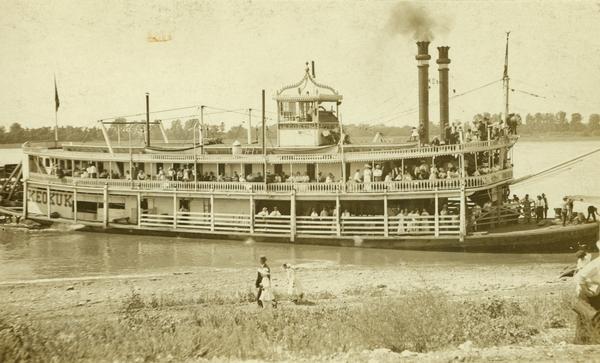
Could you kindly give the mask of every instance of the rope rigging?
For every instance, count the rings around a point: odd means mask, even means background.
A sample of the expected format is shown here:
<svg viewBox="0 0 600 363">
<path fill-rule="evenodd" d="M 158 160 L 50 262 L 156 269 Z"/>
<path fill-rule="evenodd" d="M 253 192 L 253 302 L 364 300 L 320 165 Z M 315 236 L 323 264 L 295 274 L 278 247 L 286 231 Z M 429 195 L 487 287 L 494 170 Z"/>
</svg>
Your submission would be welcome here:
<svg viewBox="0 0 600 363">
<path fill-rule="evenodd" d="M 534 174 L 532 174 L 516 179 L 512 183 L 513 185 L 518 184 L 525 184 L 533 181 L 538 178 L 556 174 L 562 172 L 570 170 L 577 163 L 581 162 L 595 154 L 600 152 L 600 148 L 596 149 L 576 157 L 543 170 Z"/>
</svg>

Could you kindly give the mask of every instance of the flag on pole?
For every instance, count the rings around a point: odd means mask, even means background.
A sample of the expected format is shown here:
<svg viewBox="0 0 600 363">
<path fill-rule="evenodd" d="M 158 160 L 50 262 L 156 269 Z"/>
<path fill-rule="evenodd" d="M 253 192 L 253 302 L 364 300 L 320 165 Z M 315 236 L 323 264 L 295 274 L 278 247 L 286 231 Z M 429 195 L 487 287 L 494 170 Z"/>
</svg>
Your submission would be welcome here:
<svg viewBox="0 0 600 363">
<path fill-rule="evenodd" d="M 54 75 L 55 92 L 55 112 L 57 112 L 59 108 L 60 104 L 57 88 L 56 78 Z"/>
</svg>

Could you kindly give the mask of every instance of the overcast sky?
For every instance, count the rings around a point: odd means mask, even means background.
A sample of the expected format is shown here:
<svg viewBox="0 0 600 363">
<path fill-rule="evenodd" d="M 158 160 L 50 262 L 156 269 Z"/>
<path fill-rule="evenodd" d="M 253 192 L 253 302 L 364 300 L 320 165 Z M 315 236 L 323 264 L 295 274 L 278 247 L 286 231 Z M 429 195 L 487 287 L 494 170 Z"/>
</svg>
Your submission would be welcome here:
<svg viewBox="0 0 600 363">
<path fill-rule="evenodd" d="M 416 49 L 412 35 L 392 33 L 389 22 L 398 2 L 330 1 L 184 1 L 23 1 L 3 0 L 0 4 L 0 126 L 18 122 L 28 127 L 54 125 L 54 73 L 57 79 L 61 105 L 58 115 L 60 125 L 92 125 L 98 119 L 144 112 L 144 92 L 151 93 L 151 109 L 155 110 L 203 104 L 228 109 L 260 108 L 260 89 L 266 89 L 268 110 L 276 110 L 272 95 L 279 87 L 295 82 L 303 76 L 305 61 L 315 60 L 317 79 L 338 89 L 345 97 L 340 110 L 345 123 L 385 123 L 389 125 L 416 125 L 417 86 Z M 505 31 L 511 30 L 510 53 L 510 74 L 516 91 L 511 94 L 511 108 L 518 113 L 559 111 L 589 113 L 600 112 L 600 45 L 600 7 L 597 3 L 572 1 L 556 2 L 466 1 L 436 2 L 430 1 L 417 4 L 435 21 L 430 78 L 437 79 L 437 46 L 450 45 L 450 93 L 459 94 L 501 78 L 504 59 Z M 502 86 L 500 82 L 451 101 L 451 119 L 470 119 L 477 112 L 499 112 L 503 110 Z M 238 114 L 214 114 L 206 117 L 207 122 L 241 123 L 247 118 Z M 438 86 L 432 83 L 430 119 L 438 122 Z M 196 110 L 191 109 L 160 115 L 164 118 L 195 114 Z M 171 39 L 163 42 L 148 42 L 149 35 Z M 536 98 L 519 90 L 542 96 Z"/>
</svg>

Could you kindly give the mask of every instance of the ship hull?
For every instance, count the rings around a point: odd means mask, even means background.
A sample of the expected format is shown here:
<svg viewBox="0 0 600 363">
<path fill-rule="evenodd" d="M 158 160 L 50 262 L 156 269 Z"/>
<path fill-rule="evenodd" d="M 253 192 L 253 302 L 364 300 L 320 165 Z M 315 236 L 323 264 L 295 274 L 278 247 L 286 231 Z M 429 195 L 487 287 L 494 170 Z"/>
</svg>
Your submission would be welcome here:
<svg viewBox="0 0 600 363">
<path fill-rule="evenodd" d="M 293 243 L 288 236 L 281 236 L 263 235 L 259 233 L 251 234 L 205 233 L 186 231 L 173 231 L 169 230 L 128 228 L 123 226 L 104 228 L 98 225 L 85 224 L 81 231 L 117 234 L 149 235 L 156 236 L 176 236 L 192 240 L 207 239 L 230 240 L 242 243 L 255 242 L 318 245 L 346 247 L 430 251 L 466 252 L 485 253 L 567 253 L 577 251 L 578 249 L 593 250 L 595 244 L 599 239 L 599 223 L 594 223 L 566 226 L 547 226 L 532 230 L 482 234 L 466 236 L 463 242 L 458 237 L 421 237 L 413 236 L 380 238 L 376 237 L 342 237 L 320 236 L 296 236 Z"/>
</svg>

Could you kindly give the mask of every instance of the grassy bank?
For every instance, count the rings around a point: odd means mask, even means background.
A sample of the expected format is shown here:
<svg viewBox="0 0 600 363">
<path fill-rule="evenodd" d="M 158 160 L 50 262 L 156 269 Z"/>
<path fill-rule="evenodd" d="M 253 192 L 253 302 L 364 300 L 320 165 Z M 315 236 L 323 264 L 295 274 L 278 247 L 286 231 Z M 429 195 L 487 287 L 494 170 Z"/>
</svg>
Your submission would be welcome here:
<svg viewBox="0 0 600 363">
<path fill-rule="evenodd" d="M 382 348 L 397 352 L 408 351 L 423 352 L 453 348 L 469 340 L 479 347 L 532 343 L 552 335 L 550 331 L 560 331 L 558 340 L 570 335 L 569 329 L 574 319 L 566 296 L 527 297 L 519 299 L 492 297 L 483 298 L 451 297 L 438 290 L 421 290 L 399 297 L 377 296 L 376 290 L 362 291 L 353 298 L 341 301 L 334 295 L 321 293 L 308 297 L 309 303 L 299 306 L 285 301 L 276 309 L 260 310 L 253 304 L 251 290 L 228 294 L 199 295 L 186 299 L 178 299 L 165 295 L 142 296 L 133 289 L 130 295 L 117 302 L 114 309 L 96 314 L 70 314 L 38 319 L 33 315 L 16 313 L 0 315 L 0 362 L 23 361 L 39 362 L 60 361 L 124 361 L 141 362 L 198 360 L 215 358 L 276 360 L 295 359 L 320 359 L 343 352 Z"/>
</svg>

